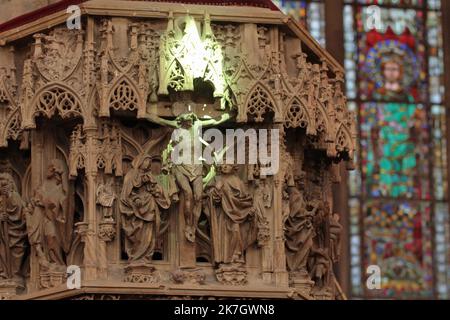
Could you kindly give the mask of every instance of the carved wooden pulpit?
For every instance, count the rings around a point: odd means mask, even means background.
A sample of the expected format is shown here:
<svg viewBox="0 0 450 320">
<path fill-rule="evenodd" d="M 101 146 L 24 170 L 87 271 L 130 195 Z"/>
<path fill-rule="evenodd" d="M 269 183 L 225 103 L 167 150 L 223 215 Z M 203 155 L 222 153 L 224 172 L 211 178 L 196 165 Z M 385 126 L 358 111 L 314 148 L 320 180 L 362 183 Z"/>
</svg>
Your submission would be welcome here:
<svg viewBox="0 0 450 320">
<path fill-rule="evenodd" d="M 64 1 L 18 18 L 0 26 L 0 297 L 8 299 L 193 298 L 233 298 L 332 299 L 343 298 L 334 270 L 339 259 L 342 228 L 338 220 L 346 213 L 333 211 L 332 184 L 339 181 L 339 168 L 344 161 L 351 170 L 355 148 L 355 116 L 347 109 L 342 67 L 293 19 L 283 14 L 269 1 L 233 1 L 219 5 L 214 1 Z M 66 12 L 67 5 L 78 4 L 80 18 Z M 72 287 L 79 279 L 81 288 Z"/>
</svg>

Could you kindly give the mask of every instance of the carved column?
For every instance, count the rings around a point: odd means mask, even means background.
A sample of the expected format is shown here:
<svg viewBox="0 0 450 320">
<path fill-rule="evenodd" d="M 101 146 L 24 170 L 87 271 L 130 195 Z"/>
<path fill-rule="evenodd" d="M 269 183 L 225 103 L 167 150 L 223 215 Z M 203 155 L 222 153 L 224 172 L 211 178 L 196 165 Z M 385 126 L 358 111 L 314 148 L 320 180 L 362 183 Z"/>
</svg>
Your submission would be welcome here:
<svg viewBox="0 0 450 320">
<path fill-rule="evenodd" d="M 273 221 L 274 231 L 273 259 L 275 278 L 275 282 L 277 286 L 288 286 L 289 281 L 286 266 L 286 261 L 284 237 L 283 216 L 282 218 L 283 210 L 282 198 L 283 192 L 284 173 L 280 169 L 274 178 L 274 192 L 273 207 L 274 217 Z M 280 137 L 283 137 L 284 128 L 282 124 L 276 124 L 273 129 L 278 129 L 280 133 Z M 281 158 L 280 156 L 280 161 L 284 161 Z M 284 141 L 279 142 L 284 144 Z"/>
<path fill-rule="evenodd" d="M 98 231 L 98 221 L 96 209 L 96 189 L 97 167 L 96 160 L 94 156 L 96 153 L 95 146 L 96 128 L 86 128 L 85 130 L 87 142 L 87 164 L 85 169 L 86 179 L 87 209 L 85 212 L 85 217 L 84 222 L 86 223 L 86 227 L 82 235 L 84 244 L 84 280 L 93 280 L 97 278 L 97 271 L 98 263 L 97 259 L 98 241 L 97 237 Z"/>
<path fill-rule="evenodd" d="M 274 247 L 272 242 L 270 241 L 264 241 L 261 248 L 262 252 L 262 274 L 263 282 L 266 284 L 271 284 L 273 280 L 273 262 L 272 258 L 273 258 L 272 252 Z M 273 232 L 272 232 L 269 227 L 269 237 L 272 238 L 273 236 Z M 270 221 L 269 224 L 272 225 L 272 221 Z"/>
<path fill-rule="evenodd" d="M 41 184 L 43 180 L 43 171 L 42 169 L 44 165 L 43 152 L 43 136 L 42 131 L 33 130 L 31 136 L 31 190 L 36 190 Z M 31 248 L 30 265 L 30 279 L 31 277 L 30 286 L 30 290 L 38 290 L 39 267 L 36 258 L 36 253 L 34 249 L 35 248 Z"/>
<path fill-rule="evenodd" d="M 185 216 L 183 208 L 183 205 L 179 205 L 179 209 L 176 213 L 177 219 L 177 238 L 178 246 L 177 244 L 179 255 L 178 254 L 179 269 L 191 269 L 195 268 L 196 264 L 196 248 L 195 243 L 190 242 L 186 239 L 185 232 Z M 180 203 L 184 202 L 182 193 L 180 196 Z"/>
</svg>

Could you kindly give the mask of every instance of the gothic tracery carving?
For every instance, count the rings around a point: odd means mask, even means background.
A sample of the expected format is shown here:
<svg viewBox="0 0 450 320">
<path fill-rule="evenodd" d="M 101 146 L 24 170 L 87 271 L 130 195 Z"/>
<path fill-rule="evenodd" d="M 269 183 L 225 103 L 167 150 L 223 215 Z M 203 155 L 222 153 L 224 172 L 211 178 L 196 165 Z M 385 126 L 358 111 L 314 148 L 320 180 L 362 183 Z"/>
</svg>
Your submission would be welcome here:
<svg viewBox="0 0 450 320">
<path fill-rule="evenodd" d="M 22 128 L 28 129 L 35 128 L 35 116 L 43 115 L 49 118 L 57 113 L 64 118 L 80 117 L 88 125 L 92 120 L 92 115 L 87 111 L 85 106 L 89 96 L 89 81 L 85 84 L 84 80 L 88 80 L 85 73 L 93 71 L 85 66 L 90 64 L 89 51 L 85 46 L 83 32 L 60 27 L 52 30 L 47 34 L 34 34 L 34 49 L 32 57 L 25 60 L 24 64 L 22 84 L 22 98 L 20 102 L 22 115 Z M 85 59 L 82 53 L 88 53 Z"/>
<path fill-rule="evenodd" d="M 14 65 L 10 66 L 6 66 L 0 65 L 0 146 L 6 146 L 9 139 L 14 140 L 18 140 L 22 136 L 21 117 L 17 92 L 18 92 L 18 87 L 16 77 L 16 69 Z M 9 56 L 14 53 L 13 49 L 10 49 Z"/>
<path fill-rule="evenodd" d="M 176 91 L 194 91 L 194 80 L 198 78 L 202 78 L 214 86 L 214 97 L 219 98 L 223 97 L 226 85 L 223 70 L 223 60 L 222 47 L 218 44 L 211 27 L 211 23 L 209 15 L 205 14 L 202 33 L 198 30 L 195 19 L 188 15 L 174 20 L 172 12 L 169 17 L 168 26 L 165 34 L 161 37 L 160 74 L 159 94 L 168 95 L 170 87 Z"/>
<path fill-rule="evenodd" d="M 145 116 L 147 102 L 155 103 L 157 101 L 156 94 L 157 87 L 158 55 L 159 46 L 158 39 L 158 33 L 153 29 L 151 25 L 144 23 L 132 23 L 128 25 L 128 31 L 130 48 L 129 53 L 125 56 L 117 55 L 114 40 L 116 31 L 111 20 L 104 19 L 100 30 L 102 39 L 101 48 L 97 62 L 100 75 L 98 85 L 100 96 L 100 116 L 107 117 L 110 113 L 110 108 L 117 110 L 122 110 L 137 111 L 138 117 L 141 118 Z"/>
<path fill-rule="evenodd" d="M 101 169 L 107 174 L 113 173 L 117 176 L 122 176 L 123 171 L 122 166 L 122 149 L 120 128 L 113 124 L 101 123 L 94 136 L 89 139 L 82 125 L 77 126 L 72 133 L 71 140 L 69 164 L 70 174 L 72 178 L 78 176 L 78 170 L 86 169 L 90 169 L 96 172 Z M 93 162 L 94 166 L 92 167 L 89 159 Z"/>
</svg>

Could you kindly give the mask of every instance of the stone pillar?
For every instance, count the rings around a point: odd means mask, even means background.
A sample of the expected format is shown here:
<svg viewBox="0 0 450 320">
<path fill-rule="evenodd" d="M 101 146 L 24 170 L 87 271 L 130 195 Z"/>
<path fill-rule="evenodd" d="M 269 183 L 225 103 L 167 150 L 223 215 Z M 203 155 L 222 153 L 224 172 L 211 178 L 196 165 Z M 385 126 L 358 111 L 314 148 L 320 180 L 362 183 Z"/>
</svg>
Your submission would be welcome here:
<svg viewBox="0 0 450 320">
<path fill-rule="evenodd" d="M 114 220 L 103 220 L 99 223 L 99 227 L 98 232 L 99 232 L 98 261 L 98 278 L 103 279 L 107 279 L 108 275 L 108 267 L 107 244 L 115 239 L 116 232 L 116 224 Z"/>
<path fill-rule="evenodd" d="M 283 192 L 284 174 L 283 170 L 281 170 L 274 176 L 274 187 L 273 210 L 274 214 L 273 223 L 274 229 L 273 252 L 273 263 L 275 278 L 275 282 L 277 286 L 288 286 L 289 282 L 288 274 L 286 266 L 285 244 L 284 239 L 283 212 L 283 207 L 282 198 Z M 280 140 L 283 135 L 284 129 L 282 124 L 274 125 L 274 129 L 279 129 L 280 135 Z M 280 143 L 284 143 L 284 141 L 280 141 Z M 281 156 L 280 159 L 282 161 Z"/>
<path fill-rule="evenodd" d="M 84 244 L 84 280 L 93 280 L 97 278 L 98 260 L 97 262 L 98 242 L 97 236 L 98 232 L 98 220 L 96 206 L 96 189 L 97 167 L 96 160 L 94 156 L 96 154 L 95 143 L 96 129 L 91 128 L 85 130 L 87 142 L 87 158 L 85 171 L 86 179 L 87 209 L 85 209 L 84 225 L 81 233 Z"/>
<path fill-rule="evenodd" d="M 272 256 L 273 248 L 273 243 L 269 241 L 266 242 L 268 243 L 264 243 L 261 249 L 262 251 L 262 274 L 263 282 L 266 284 L 271 284 L 273 280 L 273 263 L 272 259 L 273 255 Z M 273 231 L 272 233 L 270 229 L 270 237 L 273 237 Z M 269 224 L 272 225 L 272 222 Z"/>
<path fill-rule="evenodd" d="M 196 264 L 196 248 L 195 243 L 192 243 L 187 240 L 185 234 L 185 219 L 183 207 L 182 202 L 183 204 L 183 196 L 181 193 L 178 212 L 176 213 L 177 217 L 177 238 L 179 253 L 179 267 L 182 269 L 186 269 L 195 268 Z"/>
<path fill-rule="evenodd" d="M 31 134 L 31 190 L 36 190 L 42 184 L 43 178 L 43 171 L 42 169 L 44 165 L 43 152 L 43 135 L 42 131 L 33 130 Z M 30 290 L 36 290 L 40 287 L 38 285 L 39 273 L 39 266 L 36 257 L 36 253 L 34 249 L 35 248 L 31 248 L 30 263 Z M 34 196 L 30 193 L 30 197 Z"/>
</svg>

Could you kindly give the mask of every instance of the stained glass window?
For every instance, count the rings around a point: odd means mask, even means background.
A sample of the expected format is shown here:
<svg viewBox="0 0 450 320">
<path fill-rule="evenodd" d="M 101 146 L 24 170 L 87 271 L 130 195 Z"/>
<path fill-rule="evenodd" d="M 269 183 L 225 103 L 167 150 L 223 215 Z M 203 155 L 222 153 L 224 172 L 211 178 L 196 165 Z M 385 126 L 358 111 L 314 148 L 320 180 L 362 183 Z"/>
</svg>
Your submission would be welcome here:
<svg viewBox="0 0 450 320">
<path fill-rule="evenodd" d="M 350 174 L 350 236 L 352 296 L 391 298 L 449 298 L 449 229 L 448 224 L 446 118 L 444 104 L 442 30 L 441 25 L 440 0 L 345 0 L 344 11 L 345 66 L 347 74 L 347 92 L 350 107 L 358 112 L 359 133 L 358 170 Z M 381 289 L 369 289 L 366 283 L 368 266 L 379 266 L 381 273 Z"/>
<path fill-rule="evenodd" d="M 323 1 L 317 0 L 274 0 L 273 2 L 285 13 L 292 16 L 308 29 L 312 36 L 325 48 L 325 6 Z"/>
</svg>

